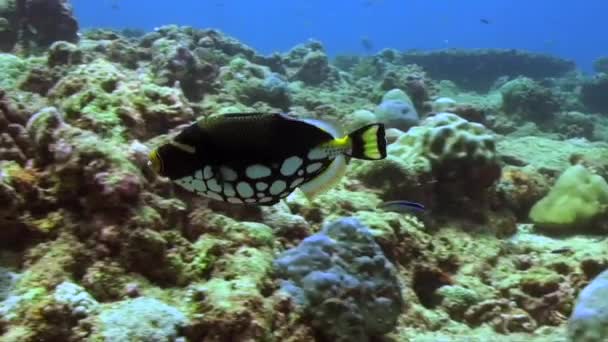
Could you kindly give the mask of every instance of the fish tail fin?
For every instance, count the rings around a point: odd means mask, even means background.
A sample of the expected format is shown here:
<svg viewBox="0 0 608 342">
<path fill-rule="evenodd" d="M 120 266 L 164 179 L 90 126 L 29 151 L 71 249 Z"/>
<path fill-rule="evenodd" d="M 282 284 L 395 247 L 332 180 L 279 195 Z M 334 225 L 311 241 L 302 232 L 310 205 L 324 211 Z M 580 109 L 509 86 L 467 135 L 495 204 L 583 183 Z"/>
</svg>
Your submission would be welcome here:
<svg viewBox="0 0 608 342">
<path fill-rule="evenodd" d="M 370 160 L 378 160 L 386 158 L 386 144 L 385 129 L 383 123 L 374 123 L 362 127 L 350 133 L 348 136 L 351 143 L 351 151 L 347 154 L 354 158 Z"/>
</svg>

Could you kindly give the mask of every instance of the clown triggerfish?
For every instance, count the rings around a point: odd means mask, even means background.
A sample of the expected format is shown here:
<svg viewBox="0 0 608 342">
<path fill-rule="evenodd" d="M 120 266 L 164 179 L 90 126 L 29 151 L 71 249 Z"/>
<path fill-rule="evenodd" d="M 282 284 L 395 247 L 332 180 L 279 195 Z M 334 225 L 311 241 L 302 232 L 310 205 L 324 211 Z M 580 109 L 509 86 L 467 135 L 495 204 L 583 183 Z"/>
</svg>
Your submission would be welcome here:
<svg viewBox="0 0 608 342">
<path fill-rule="evenodd" d="M 324 121 L 313 119 L 299 119 L 283 114 L 236 113 L 206 117 L 187 127 L 169 142 L 153 150 L 149 156 L 149 164 L 159 175 L 167 177 L 185 189 L 213 199 L 233 203 L 246 203 L 262 205 L 271 205 L 288 196 L 294 189 L 299 188 L 309 199 L 335 185 L 345 173 L 347 163 L 350 157 L 369 160 L 378 160 L 386 158 L 386 143 L 384 126 L 380 122 L 364 126 L 347 135 L 342 134 L 336 127 Z"/>
</svg>

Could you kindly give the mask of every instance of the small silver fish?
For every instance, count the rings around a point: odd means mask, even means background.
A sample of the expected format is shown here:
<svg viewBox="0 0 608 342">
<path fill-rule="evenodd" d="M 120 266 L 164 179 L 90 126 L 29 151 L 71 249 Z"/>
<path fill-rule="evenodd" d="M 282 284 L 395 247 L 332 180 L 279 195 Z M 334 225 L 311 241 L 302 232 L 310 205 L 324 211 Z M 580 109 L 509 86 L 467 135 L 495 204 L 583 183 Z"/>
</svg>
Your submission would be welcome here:
<svg viewBox="0 0 608 342">
<path fill-rule="evenodd" d="M 389 211 L 401 213 L 424 212 L 426 209 L 424 205 L 415 202 L 403 200 L 398 200 L 394 201 L 389 201 L 381 203 L 377 208 L 385 211 Z"/>
</svg>

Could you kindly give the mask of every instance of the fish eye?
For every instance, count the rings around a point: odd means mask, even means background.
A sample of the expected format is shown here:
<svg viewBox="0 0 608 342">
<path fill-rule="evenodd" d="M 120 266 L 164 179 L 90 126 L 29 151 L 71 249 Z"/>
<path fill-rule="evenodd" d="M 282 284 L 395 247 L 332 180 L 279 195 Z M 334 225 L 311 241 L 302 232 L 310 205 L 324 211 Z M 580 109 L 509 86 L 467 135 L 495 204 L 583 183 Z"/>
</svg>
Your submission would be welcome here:
<svg viewBox="0 0 608 342">
<path fill-rule="evenodd" d="M 155 149 L 150 152 L 148 164 L 156 173 L 161 174 L 163 170 L 162 160 L 159 155 L 157 149 Z"/>
</svg>

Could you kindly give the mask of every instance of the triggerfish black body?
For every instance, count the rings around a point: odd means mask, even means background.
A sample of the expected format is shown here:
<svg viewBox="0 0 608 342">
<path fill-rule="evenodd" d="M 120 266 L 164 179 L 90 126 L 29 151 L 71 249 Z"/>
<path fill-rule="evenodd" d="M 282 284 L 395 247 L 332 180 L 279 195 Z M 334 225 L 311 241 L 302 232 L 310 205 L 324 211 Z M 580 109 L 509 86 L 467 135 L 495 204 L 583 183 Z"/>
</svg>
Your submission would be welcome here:
<svg viewBox="0 0 608 342">
<path fill-rule="evenodd" d="M 232 203 L 246 203 L 262 205 L 273 205 L 298 188 L 310 199 L 337 183 L 344 174 L 349 157 L 370 160 L 378 160 L 386 158 L 386 143 L 384 126 L 380 122 L 364 126 L 347 135 L 342 134 L 337 128 L 326 122 L 314 119 L 299 119 L 283 114 L 238 113 L 207 117 L 199 120 L 186 128 L 168 143 L 153 150 L 149 157 L 149 164 L 158 174 L 169 178 L 182 187 L 203 196 Z"/>
</svg>

